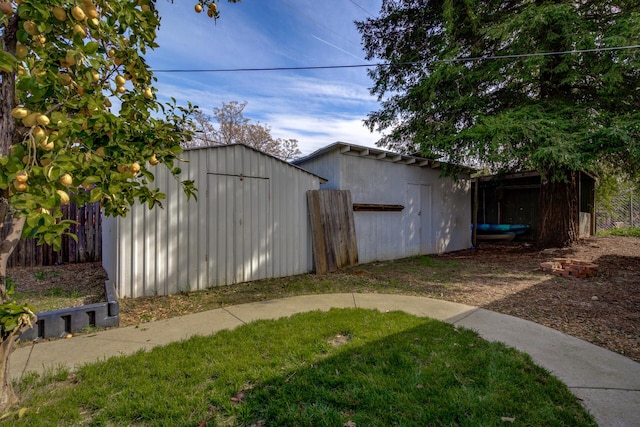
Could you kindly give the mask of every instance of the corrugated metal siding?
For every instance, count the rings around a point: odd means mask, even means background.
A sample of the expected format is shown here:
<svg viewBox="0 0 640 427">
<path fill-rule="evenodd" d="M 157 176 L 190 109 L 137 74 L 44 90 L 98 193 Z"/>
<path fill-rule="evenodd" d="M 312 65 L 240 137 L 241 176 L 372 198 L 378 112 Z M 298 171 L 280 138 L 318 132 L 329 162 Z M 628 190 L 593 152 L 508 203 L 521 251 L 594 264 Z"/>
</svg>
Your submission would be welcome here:
<svg viewBox="0 0 640 427">
<path fill-rule="evenodd" d="M 116 219 L 105 239 L 105 248 L 114 248 L 116 262 L 108 261 L 105 266 L 111 280 L 115 282 L 120 297 L 135 297 L 147 295 L 163 295 L 271 277 L 279 277 L 308 272 L 313 269 L 305 191 L 319 188 L 319 178 L 262 153 L 240 145 L 186 151 L 183 156 L 189 161 L 182 165 L 182 179 L 194 179 L 198 188 L 198 202 L 187 200 L 176 180 L 160 167 L 154 183 L 167 194 L 163 209 L 150 210 L 143 206 L 135 206 L 125 218 Z"/>
<path fill-rule="evenodd" d="M 314 158 L 304 161 L 302 168 L 310 171 L 328 180 L 326 183 L 321 183 L 321 190 L 340 190 L 341 176 L 341 172 L 339 160 L 340 154 L 338 151 L 330 151 L 330 152 Z"/>
</svg>

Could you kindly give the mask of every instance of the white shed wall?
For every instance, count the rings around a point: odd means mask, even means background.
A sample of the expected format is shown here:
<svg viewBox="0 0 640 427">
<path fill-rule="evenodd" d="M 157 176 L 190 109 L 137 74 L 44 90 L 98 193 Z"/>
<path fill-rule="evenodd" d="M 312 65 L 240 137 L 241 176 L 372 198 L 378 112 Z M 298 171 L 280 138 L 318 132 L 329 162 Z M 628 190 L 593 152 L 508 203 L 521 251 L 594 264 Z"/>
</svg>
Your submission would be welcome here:
<svg viewBox="0 0 640 427">
<path fill-rule="evenodd" d="M 440 177 L 440 170 L 415 164 L 407 164 L 403 161 L 393 162 L 386 157 L 380 160 L 350 152 L 340 153 L 339 147 L 300 163 L 302 167 L 328 179 L 327 184 L 322 184 L 323 189 L 351 190 L 353 203 L 396 204 L 405 206 L 401 212 L 374 212 L 358 211 L 354 213 L 359 259 L 361 263 L 401 258 L 421 254 L 440 253 L 470 248 L 471 243 L 470 226 L 471 222 L 470 183 L 467 179 L 456 182 L 452 179 Z"/>
<path fill-rule="evenodd" d="M 181 165 L 183 172 L 180 179 L 194 179 L 198 190 L 198 201 L 186 199 L 177 181 L 164 168 L 159 168 L 155 183 L 167 196 L 163 203 L 164 209 L 136 205 L 126 217 L 106 220 L 103 241 L 105 257 L 104 266 L 120 297 L 132 297 L 173 294 L 182 291 L 202 290 L 212 286 L 305 273 L 313 269 L 311 246 L 305 191 L 319 189 L 320 178 L 260 152 L 241 145 L 233 145 L 186 151 L 183 156 L 188 162 Z"/>
<path fill-rule="evenodd" d="M 316 157 L 304 162 L 304 168 L 325 178 L 330 176 L 326 182 L 320 184 L 320 188 L 323 190 L 342 190 L 339 185 L 342 183 L 341 176 L 341 166 L 339 160 L 340 155 L 336 152 L 332 152 L 325 155 Z"/>
</svg>

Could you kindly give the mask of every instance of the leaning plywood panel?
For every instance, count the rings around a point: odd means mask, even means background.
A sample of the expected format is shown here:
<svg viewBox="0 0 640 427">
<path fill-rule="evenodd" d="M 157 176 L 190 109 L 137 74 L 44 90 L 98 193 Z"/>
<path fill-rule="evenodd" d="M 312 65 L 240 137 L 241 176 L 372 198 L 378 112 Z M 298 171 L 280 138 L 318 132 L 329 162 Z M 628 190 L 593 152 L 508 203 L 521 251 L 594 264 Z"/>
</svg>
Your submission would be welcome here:
<svg viewBox="0 0 640 427">
<path fill-rule="evenodd" d="M 307 201 L 309 206 L 313 253 L 315 262 L 315 269 L 318 274 L 335 271 L 344 267 L 358 265 L 358 249 L 356 239 L 356 233 L 353 218 L 352 202 L 350 192 L 346 190 L 329 190 L 315 191 L 307 191 Z"/>
</svg>

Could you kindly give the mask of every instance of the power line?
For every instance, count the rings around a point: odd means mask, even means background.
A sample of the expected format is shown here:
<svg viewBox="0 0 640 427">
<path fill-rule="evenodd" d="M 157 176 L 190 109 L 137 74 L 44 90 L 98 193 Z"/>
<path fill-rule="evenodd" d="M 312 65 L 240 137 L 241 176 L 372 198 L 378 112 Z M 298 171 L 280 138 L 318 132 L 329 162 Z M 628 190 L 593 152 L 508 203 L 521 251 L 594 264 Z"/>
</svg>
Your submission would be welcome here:
<svg viewBox="0 0 640 427">
<path fill-rule="evenodd" d="M 488 60 L 507 59 L 531 57 L 542 56 L 550 56 L 585 53 L 593 53 L 611 51 L 634 49 L 640 48 L 640 45 L 628 45 L 630 46 L 625 46 L 602 48 L 582 49 L 570 50 L 555 52 L 525 53 L 527 54 L 515 54 L 491 56 L 473 57 L 449 59 L 445 60 L 437 60 L 433 62 L 441 62 L 445 63 L 452 62 L 460 62 L 475 61 Z M 414 63 L 420 63 L 425 61 L 417 61 Z"/>
<path fill-rule="evenodd" d="M 299 10 L 284 0 L 280 0 L 280 2 L 291 9 L 295 12 L 315 23 L 315 24 L 328 31 L 350 43 L 359 47 L 360 47 L 359 43 L 355 42 L 343 35 L 337 32 L 326 26 L 312 17 Z"/>
<path fill-rule="evenodd" d="M 416 61 L 389 63 L 358 64 L 346 65 L 305 66 L 293 67 L 273 67 L 251 68 L 213 69 L 169 69 L 151 70 L 156 73 L 193 73 L 216 72 L 242 72 L 275 71 L 309 70 L 332 69 L 363 68 L 382 66 L 415 65 L 427 62 L 423 60 Z M 571 50 L 556 52 L 549 52 L 518 54 L 472 57 L 458 58 L 438 60 L 432 61 L 438 63 L 475 62 L 487 60 L 513 59 L 530 57 L 563 55 L 585 53 L 592 53 L 623 50 L 636 49 L 640 48 L 640 44 L 627 46 L 575 50 Z"/>
<path fill-rule="evenodd" d="M 358 60 L 362 59 L 362 56 L 357 56 L 348 51 L 343 49 L 338 46 L 331 43 L 319 37 L 312 34 L 311 36 L 315 39 L 341 52 L 353 57 Z"/>
<path fill-rule="evenodd" d="M 369 16 L 374 17 L 374 15 L 366 9 L 359 4 L 357 3 L 353 0 L 349 0 L 350 2 L 363 11 L 369 15 Z"/>
<path fill-rule="evenodd" d="M 156 73 L 184 73 L 217 72 L 240 72 L 263 71 L 279 71 L 302 70 L 336 69 L 347 68 L 358 68 L 373 67 L 377 65 L 383 65 L 381 64 L 356 64 L 352 65 L 338 65 L 316 66 L 283 67 L 248 68 L 218 69 L 171 69 L 151 70 Z"/>
</svg>

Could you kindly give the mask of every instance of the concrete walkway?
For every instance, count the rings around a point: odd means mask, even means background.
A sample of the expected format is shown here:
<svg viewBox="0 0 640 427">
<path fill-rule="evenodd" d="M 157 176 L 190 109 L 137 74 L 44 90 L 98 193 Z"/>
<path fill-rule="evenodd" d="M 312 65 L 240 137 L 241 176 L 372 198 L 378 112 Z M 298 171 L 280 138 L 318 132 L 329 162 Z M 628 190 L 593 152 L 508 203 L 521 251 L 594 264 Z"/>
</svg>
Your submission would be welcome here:
<svg viewBox="0 0 640 427">
<path fill-rule="evenodd" d="M 294 297 L 270 301 L 233 306 L 134 326 L 113 329 L 63 340 L 43 342 L 17 349 L 11 358 L 11 376 L 18 379 L 26 371 L 40 372 L 60 366 L 71 368 L 114 356 L 131 354 L 137 351 L 188 338 L 193 335 L 205 335 L 260 319 L 273 319 L 307 311 L 354 307 L 377 309 L 381 311 L 400 310 L 414 315 L 434 318 L 477 331 L 484 339 L 502 342 L 529 354 L 537 364 L 545 368 L 566 384 L 595 418 L 600 426 L 640 426 L 640 364 L 622 356 L 560 332 L 525 320 L 466 305 L 420 297 L 377 294 L 326 294 Z"/>
</svg>

